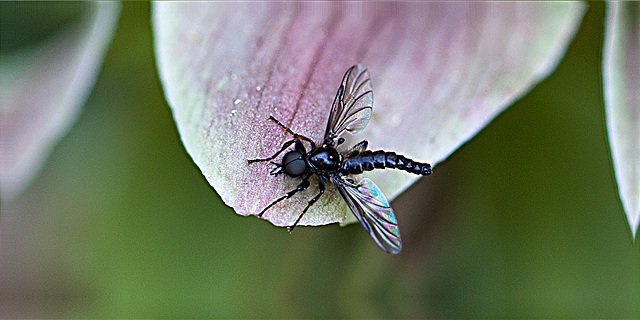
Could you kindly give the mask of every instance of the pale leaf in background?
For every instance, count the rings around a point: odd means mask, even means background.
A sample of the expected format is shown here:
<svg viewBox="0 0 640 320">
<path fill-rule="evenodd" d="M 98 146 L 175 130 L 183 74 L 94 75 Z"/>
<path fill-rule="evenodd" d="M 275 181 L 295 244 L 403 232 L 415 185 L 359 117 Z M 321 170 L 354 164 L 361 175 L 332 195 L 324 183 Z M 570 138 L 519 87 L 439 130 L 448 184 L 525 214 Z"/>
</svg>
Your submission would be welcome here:
<svg viewBox="0 0 640 320">
<path fill-rule="evenodd" d="M 90 92 L 97 77 L 109 43 L 114 33 L 120 10 L 120 4 L 116 2 L 89 2 L 82 20 L 67 25 L 36 44 L 8 52 L 3 51 L 0 60 L 0 115 L 0 189 L 3 201 L 12 198 L 21 192 L 36 175 L 50 152 L 60 138 L 68 131 Z M 40 3 L 22 3 L 23 6 L 40 6 Z M 2 32 L 14 32 L 6 24 Z"/>
</svg>

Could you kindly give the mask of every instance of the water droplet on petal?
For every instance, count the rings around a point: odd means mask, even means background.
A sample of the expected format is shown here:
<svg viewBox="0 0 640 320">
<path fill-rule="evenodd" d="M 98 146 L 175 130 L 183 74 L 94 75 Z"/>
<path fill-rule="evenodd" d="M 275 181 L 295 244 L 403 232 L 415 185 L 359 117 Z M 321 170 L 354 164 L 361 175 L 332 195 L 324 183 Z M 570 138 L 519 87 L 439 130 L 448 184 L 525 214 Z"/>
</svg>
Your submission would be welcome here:
<svg viewBox="0 0 640 320">
<path fill-rule="evenodd" d="M 262 89 L 261 86 L 256 86 L 256 90 L 259 91 L 263 90 Z"/>
<path fill-rule="evenodd" d="M 237 99 L 234 101 L 234 105 L 237 105 L 241 102 L 243 101 L 241 99 Z M 233 111 L 235 111 L 234 109 Z"/>
<path fill-rule="evenodd" d="M 235 123 L 237 110 L 236 109 L 232 109 L 234 110 L 231 110 L 230 115 L 229 115 L 231 119 L 231 122 L 234 123 Z"/>
</svg>

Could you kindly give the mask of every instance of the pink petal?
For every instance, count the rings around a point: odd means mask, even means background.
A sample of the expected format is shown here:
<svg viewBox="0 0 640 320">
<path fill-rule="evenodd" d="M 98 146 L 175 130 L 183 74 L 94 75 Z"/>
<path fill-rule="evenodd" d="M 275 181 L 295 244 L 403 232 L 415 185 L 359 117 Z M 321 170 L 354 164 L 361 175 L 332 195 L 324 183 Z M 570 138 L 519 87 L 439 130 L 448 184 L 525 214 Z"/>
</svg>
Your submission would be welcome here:
<svg viewBox="0 0 640 320">
<path fill-rule="evenodd" d="M 581 3 L 459 3 L 408 2 L 396 3 L 318 3 L 261 3 L 155 3 L 153 10 L 154 34 L 159 73 L 182 139 L 189 154 L 224 201 L 242 215 L 256 214 L 273 200 L 296 186 L 299 180 L 269 176 L 270 165 L 262 163 L 247 166 L 246 159 L 269 157 L 291 136 L 266 119 L 272 115 L 296 131 L 320 141 L 324 132 L 330 106 L 343 74 L 352 65 L 360 63 L 369 68 L 374 92 L 373 114 L 367 129 L 351 139 L 354 143 L 366 138 L 370 148 L 392 150 L 417 160 L 435 164 L 443 160 L 505 108 L 553 70 L 562 56 L 585 10 Z M 349 210 L 333 187 L 302 219 L 301 225 L 318 225 L 343 221 Z M 264 217 L 276 225 L 290 225 L 317 190 L 313 179 L 311 189 L 275 206 Z M 391 200 L 419 177 L 395 170 L 385 170 L 368 174 Z"/>
<path fill-rule="evenodd" d="M 0 122 L 0 192 L 3 199 L 12 198 L 21 192 L 35 176 L 55 144 L 68 130 L 79 112 L 96 79 L 108 45 L 114 33 L 120 10 L 120 4 L 116 2 L 91 2 L 83 20 L 53 34 L 46 40 L 32 47 L 15 52 L 3 52 L 0 65 L 0 91 L 2 104 Z"/>
<path fill-rule="evenodd" d="M 603 62 L 604 90 L 608 132 L 617 182 L 621 199 L 634 239 L 640 223 L 640 21 L 640 6 L 633 2 L 607 2 L 607 10 Z"/>
</svg>

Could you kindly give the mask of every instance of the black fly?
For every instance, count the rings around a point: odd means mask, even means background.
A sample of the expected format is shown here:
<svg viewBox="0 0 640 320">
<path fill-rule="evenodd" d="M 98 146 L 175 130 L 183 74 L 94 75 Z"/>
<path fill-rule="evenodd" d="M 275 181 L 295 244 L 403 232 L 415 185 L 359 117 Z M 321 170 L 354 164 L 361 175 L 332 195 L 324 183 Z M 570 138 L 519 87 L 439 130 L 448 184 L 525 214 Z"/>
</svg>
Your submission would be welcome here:
<svg viewBox="0 0 640 320">
<path fill-rule="evenodd" d="M 368 143 L 365 139 L 348 150 L 340 151 L 336 148 L 346 141 L 340 136 L 346 132 L 354 134 L 362 130 L 368 123 L 372 111 L 373 95 L 368 70 L 359 64 L 348 69 L 343 78 L 333 103 L 322 144 L 318 146 L 311 139 L 295 133 L 272 116 L 268 117 L 294 137 L 285 143 L 279 151 L 269 158 L 248 160 L 248 164 L 272 160 L 292 145 L 294 149 L 285 154 L 281 164 L 273 162 L 276 166 L 270 173 L 275 176 L 282 173 L 292 177 L 301 177 L 302 181 L 297 187 L 274 201 L 258 214 L 259 218 L 275 204 L 294 195 L 298 192 L 306 189 L 310 184 L 308 179 L 315 173 L 319 178 L 319 193 L 312 198 L 292 226 L 288 227 L 289 232 L 295 227 L 307 211 L 324 193 L 326 181 L 333 183 L 348 205 L 350 209 L 365 229 L 382 250 L 394 254 L 401 250 L 401 240 L 396 219 L 388 201 L 384 195 L 371 179 L 366 178 L 358 183 L 346 176 L 376 169 L 394 168 L 422 175 L 432 174 L 431 164 L 416 162 L 396 153 L 381 150 L 377 151 L 366 150 Z M 302 141 L 309 143 L 311 148 L 308 153 Z"/>
</svg>

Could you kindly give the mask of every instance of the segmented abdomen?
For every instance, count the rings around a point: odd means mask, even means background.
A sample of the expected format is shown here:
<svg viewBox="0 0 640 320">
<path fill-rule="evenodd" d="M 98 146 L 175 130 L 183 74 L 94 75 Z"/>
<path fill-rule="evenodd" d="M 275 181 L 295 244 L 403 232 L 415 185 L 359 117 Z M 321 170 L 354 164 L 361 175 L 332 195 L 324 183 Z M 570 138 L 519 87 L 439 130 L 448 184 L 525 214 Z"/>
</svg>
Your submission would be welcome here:
<svg viewBox="0 0 640 320">
<path fill-rule="evenodd" d="M 430 164 L 417 162 L 395 153 L 382 150 L 372 151 L 367 150 L 351 156 L 343 161 L 340 171 L 344 174 L 358 174 L 366 171 L 370 171 L 375 169 L 394 168 L 421 175 L 430 175 L 432 172 Z"/>
</svg>

